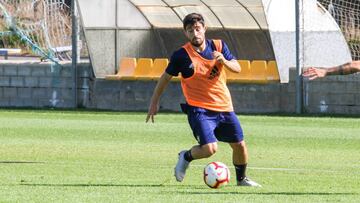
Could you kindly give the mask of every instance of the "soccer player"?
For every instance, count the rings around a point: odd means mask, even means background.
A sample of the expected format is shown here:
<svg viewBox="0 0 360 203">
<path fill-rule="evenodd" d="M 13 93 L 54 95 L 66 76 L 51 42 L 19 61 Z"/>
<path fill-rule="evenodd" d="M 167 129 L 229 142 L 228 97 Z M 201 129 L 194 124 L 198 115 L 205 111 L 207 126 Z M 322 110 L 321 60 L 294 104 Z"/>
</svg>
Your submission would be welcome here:
<svg viewBox="0 0 360 203">
<path fill-rule="evenodd" d="M 211 40 L 205 38 L 206 27 L 202 14 L 192 13 L 183 18 L 183 24 L 184 32 L 189 42 L 173 53 L 168 66 L 158 82 L 153 93 L 146 120 L 154 122 L 154 117 L 158 111 L 159 101 L 161 95 L 173 76 L 177 76 L 181 73 L 181 82 L 182 90 L 186 100 L 186 104 L 181 105 L 183 111 L 187 114 L 189 124 L 198 143 L 189 150 L 184 150 L 180 152 L 177 164 L 174 169 L 176 180 L 180 182 L 184 179 L 186 171 L 191 161 L 209 157 L 216 153 L 218 148 L 217 141 L 228 142 L 232 150 L 233 163 L 236 170 L 237 185 L 242 186 L 262 186 L 246 177 L 246 169 L 248 161 L 248 154 L 246 145 L 243 136 L 243 132 L 238 119 L 234 112 L 230 93 L 226 85 L 226 80 L 225 69 L 236 72 L 240 72 L 241 67 L 230 52 L 226 44 L 221 40 Z"/>
<path fill-rule="evenodd" d="M 319 68 L 311 67 L 304 71 L 303 76 L 307 77 L 311 80 L 313 80 L 317 78 L 321 78 L 326 76 L 329 75 L 346 75 L 355 73 L 360 72 L 360 61 L 351 61 L 353 62 L 346 63 L 342 65 L 328 68 Z"/>
</svg>

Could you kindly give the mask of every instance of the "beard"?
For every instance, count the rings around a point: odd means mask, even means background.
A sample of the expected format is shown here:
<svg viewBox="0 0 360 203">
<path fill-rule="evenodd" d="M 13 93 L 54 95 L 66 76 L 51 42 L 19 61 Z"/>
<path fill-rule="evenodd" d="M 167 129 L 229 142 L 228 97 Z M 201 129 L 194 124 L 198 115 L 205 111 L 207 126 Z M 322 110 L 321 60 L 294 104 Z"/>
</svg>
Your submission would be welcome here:
<svg viewBox="0 0 360 203">
<path fill-rule="evenodd" d="M 204 40 L 204 39 L 197 38 L 193 38 L 191 41 L 191 44 L 196 47 L 199 47 L 203 44 Z"/>
</svg>

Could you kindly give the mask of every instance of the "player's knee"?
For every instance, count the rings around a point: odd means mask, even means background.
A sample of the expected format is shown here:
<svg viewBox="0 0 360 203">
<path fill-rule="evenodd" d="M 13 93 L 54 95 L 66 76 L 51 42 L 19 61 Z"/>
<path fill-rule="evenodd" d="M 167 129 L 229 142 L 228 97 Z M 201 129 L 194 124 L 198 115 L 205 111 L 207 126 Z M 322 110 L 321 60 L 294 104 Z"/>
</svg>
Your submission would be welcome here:
<svg viewBox="0 0 360 203">
<path fill-rule="evenodd" d="M 245 141 L 243 141 L 236 143 L 232 143 L 230 144 L 233 149 L 235 150 L 239 150 L 246 149 L 246 146 Z"/>
<path fill-rule="evenodd" d="M 247 148 L 246 147 L 245 141 L 242 141 L 238 143 L 239 147 L 243 148 Z"/>
<path fill-rule="evenodd" d="M 208 157 L 209 157 L 216 153 L 216 152 L 218 148 L 218 147 L 217 143 L 212 143 L 208 144 L 202 146 L 203 151 L 207 158 Z"/>
</svg>

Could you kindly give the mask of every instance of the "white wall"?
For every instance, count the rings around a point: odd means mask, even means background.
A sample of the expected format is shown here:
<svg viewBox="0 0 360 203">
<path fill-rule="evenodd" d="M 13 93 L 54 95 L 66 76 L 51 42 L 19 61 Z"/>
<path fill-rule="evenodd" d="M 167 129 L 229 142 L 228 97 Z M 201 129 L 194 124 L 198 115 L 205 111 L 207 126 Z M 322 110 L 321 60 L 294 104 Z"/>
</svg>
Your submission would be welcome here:
<svg viewBox="0 0 360 203">
<path fill-rule="evenodd" d="M 300 14 L 301 30 L 300 38 L 301 56 L 301 66 L 304 67 L 316 66 L 325 67 L 333 66 L 345 63 L 351 60 L 351 55 L 346 42 L 338 26 L 330 14 L 326 11 L 324 12 L 322 8 L 318 6 L 316 0 L 300 0 L 301 10 Z M 295 0 L 262 0 L 263 2 L 275 55 L 279 70 L 281 82 L 288 82 L 289 78 L 289 67 L 296 67 L 295 36 Z"/>
</svg>

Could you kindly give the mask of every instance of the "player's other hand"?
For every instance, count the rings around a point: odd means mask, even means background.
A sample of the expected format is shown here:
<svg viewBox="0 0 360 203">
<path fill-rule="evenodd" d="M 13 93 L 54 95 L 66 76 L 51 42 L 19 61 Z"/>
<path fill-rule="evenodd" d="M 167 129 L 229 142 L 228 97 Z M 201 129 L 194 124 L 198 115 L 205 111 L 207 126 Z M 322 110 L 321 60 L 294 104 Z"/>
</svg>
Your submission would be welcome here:
<svg viewBox="0 0 360 203">
<path fill-rule="evenodd" d="M 307 69 L 303 72 L 303 76 L 305 77 L 307 77 L 310 79 L 308 80 L 313 80 L 317 78 L 321 78 L 326 76 L 327 72 L 326 69 L 317 68 L 313 67 L 311 67 Z"/>
<path fill-rule="evenodd" d="M 157 102 L 151 102 L 150 106 L 149 107 L 148 113 L 146 119 L 146 124 L 150 119 L 153 124 L 154 122 L 154 118 L 158 111 L 159 107 L 159 103 Z"/>
<path fill-rule="evenodd" d="M 221 63 L 224 63 L 225 61 L 225 59 L 222 53 L 217 51 L 213 51 L 215 52 L 212 52 L 213 58 L 217 61 Z"/>
</svg>

